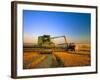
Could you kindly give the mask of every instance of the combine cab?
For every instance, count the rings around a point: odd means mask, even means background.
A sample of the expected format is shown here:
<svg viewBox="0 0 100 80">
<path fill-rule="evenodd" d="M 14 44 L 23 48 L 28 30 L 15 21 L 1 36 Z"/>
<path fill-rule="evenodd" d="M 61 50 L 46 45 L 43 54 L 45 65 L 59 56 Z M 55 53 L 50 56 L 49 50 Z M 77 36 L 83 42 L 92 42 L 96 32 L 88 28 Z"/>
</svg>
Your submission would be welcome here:
<svg viewBox="0 0 100 80">
<path fill-rule="evenodd" d="M 38 39 L 38 45 L 41 47 L 46 48 L 50 48 L 55 47 L 55 45 L 51 40 L 50 35 L 42 35 L 44 36 L 39 36 Z"/>
<path fill-rule="evenodd" d="M 39 53 L 52 53 L 52 51 L 55 46 L 55 45 L 51 40 L 50 35 L 42 35 L 44 36 L 39 36 L 38 39 L 38 45 L 41 49 L 41 52 Z"/>
</svg>

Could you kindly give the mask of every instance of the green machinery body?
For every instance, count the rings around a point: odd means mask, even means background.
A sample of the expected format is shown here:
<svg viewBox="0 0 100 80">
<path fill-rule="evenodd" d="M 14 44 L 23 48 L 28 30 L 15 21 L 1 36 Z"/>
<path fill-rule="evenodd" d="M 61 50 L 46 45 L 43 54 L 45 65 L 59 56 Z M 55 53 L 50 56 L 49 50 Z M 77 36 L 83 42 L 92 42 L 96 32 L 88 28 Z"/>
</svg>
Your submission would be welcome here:
<svg viewBox="0 0 100 80">
<path fill-rule="evenodd" d="M 44 36 L 39 36 L 38 39 L 38 45 L 41 47 L 47 48 L 51 48 L 55 47 L 55 45 L 51 40 L 51 39 L 50 35 L 42 35 Z"/>
</svg>

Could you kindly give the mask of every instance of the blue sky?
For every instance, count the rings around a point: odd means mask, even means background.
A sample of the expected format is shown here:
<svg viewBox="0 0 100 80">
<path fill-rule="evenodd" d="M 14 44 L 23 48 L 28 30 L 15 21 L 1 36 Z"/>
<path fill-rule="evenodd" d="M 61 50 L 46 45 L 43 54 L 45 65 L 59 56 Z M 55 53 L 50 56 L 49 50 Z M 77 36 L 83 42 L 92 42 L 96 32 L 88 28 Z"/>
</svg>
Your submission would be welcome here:
<svg viewBox="0 0 100 80">
<path fill-rule="evenodd" d="M 90 32 L 91 28 L 90 30 L 91 22 L 91 15 L 88 13 L 81 13 L 65 12 L 59 12 L 45 11 L 41 11 L 27 10 L 23 10 L 23 22 L 24 32 L 25 34 L 29 34 L 31 37 L 34 33 L 36 36 L 40 36 L 47 33 L 48 34 L 50 34 L 52 36 L 60 36 L 65 35 L 67 38 L 67 36 L 71 38 L 72 41 L 81 42 L 89 42 L 90 40 Z"/>
</svg>

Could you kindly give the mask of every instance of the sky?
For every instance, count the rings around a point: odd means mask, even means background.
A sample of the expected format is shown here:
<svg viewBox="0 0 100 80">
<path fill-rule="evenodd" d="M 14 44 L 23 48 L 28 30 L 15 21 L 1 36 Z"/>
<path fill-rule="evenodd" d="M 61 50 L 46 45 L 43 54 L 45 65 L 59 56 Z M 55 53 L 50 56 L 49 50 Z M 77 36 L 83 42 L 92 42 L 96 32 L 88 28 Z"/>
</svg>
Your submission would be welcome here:
<svg viewBox="0 0 100 80">
<path fill-rule="evenodd" d="M 69 39 L 74 42 L 90 42 L 90 32 L 91 28 L 90 30 L 91 24 L 91 14 L 87 13 L 83 13 L 67 12 L 59 12 L 45 11 L 41 11 L 27 10 L 23 10 L 23 21 L 24 37 L 26 36 L 26 35 L 31 37 L 32 36 L 40 36 L 46 34 L 48 34 L 52 36 L 60 36 L 64 35 Z M 27 36 L 26 39 L 28 38 Z"/>
</svg>

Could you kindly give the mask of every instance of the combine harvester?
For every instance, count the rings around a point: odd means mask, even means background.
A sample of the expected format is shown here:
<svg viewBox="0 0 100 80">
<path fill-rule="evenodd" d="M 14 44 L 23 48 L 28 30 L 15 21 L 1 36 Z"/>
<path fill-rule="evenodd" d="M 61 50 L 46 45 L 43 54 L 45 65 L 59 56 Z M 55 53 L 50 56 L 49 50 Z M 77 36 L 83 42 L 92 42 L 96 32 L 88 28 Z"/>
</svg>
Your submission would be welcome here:
<svg viewBox="0 0 100 80">
<path fill-rule="evenodd" d="M 24 51 L 37 51 L 41 53 L 52 53 L 53 51 L 57 52 L 62 51 L 70 51 L 68 50 L 73 51 L 75 51 L 75 44 L 73 43 L 68 43 L 66 37 L 67 36 L 62 36 L 52 37 L 49 35 L 42 35 L 44 36 L 39 36 L 38 39 L 38 44 L 30 47 L 24 46 Z M 60 37 L 64 38 L 65 43 L 60 44 L 56 45 L 55 44 L 52 40 L 58 38 L 62 38 Z"/>
</svg>

